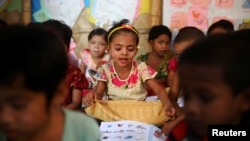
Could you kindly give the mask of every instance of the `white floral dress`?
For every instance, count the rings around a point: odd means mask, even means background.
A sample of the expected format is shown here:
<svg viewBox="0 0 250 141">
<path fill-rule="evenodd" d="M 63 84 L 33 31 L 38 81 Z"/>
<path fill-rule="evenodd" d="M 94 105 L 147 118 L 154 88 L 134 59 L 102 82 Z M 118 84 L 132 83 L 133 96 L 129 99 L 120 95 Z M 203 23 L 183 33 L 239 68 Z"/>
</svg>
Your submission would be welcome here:
<svg viewBox="0 0 250 141">
<path fill-rule="evenodd" d="M 148 66 L 143 62 L 135 61 L 132 62 L 132 68 L 130 74 L 127 79 L 122 80 L 118 76 L 114 67 L 113 63 L 115 62 L 111 61 L 108 63 L 104 64 L 98 69 L 96 74 L 94 77 L 99 81 L 105 81 L 107 84 L 107 95 L 109 99 L 114 100 L 145 100 L 147 93 L 145 83 L 145 81 L 149 79 L 153 79 L 157 73 L 154 69 Z"/>
</svg>

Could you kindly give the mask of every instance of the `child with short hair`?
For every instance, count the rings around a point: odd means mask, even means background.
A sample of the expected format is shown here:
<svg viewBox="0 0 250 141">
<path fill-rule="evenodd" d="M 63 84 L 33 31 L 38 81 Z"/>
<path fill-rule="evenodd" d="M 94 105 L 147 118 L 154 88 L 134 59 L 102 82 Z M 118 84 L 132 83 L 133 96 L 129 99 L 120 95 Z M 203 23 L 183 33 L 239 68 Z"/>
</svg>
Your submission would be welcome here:
<svg viewBox="0 0 250 141">
<path fill-rule="evenodd" d="M 168 63 L 170 59 L 173 55 L 173 54 L 170 50 L 169 51 L 172 34 L 172 33 L 168 27 L 164 25 L 156 25 L 152 27 L 151 26 L 148 37 L 148 42 L 150 45 L 152 49 L 152 51 L 145 54 L 140 55 L 137 59 L 138 60 L 145 62 L 146 64 L 157 71 L 157 76 L 156 74 L 155 78 L 161 85 L 164 88 L 168 87 L 167 78 L 168 73 L 167 66 Z M 147 86 L 148 96 L 152 96 L 157 95 L 148 87 Z"/>
<path fill-rule="evenodd" d="M 168 134 L 172 129 L 175 126 L 181 121 L 183 120 L 185 116 L 183 113 L 182 108 L 184 105 L 183 98 L 184 97 L 180 95 L 181 91 L 179 87 L 179 81 L 177 73 L 178 67 L 179 58 L 181 55 L 183 51 L 184 51 L 193 44 L 199 40 L 205 38 L 205 34 L 199 29 L 195 27 L 189 26 L 180 29 L 174 41 L 174 44 L 175 56 L 170 59 L 168 66 L 169 75 L 168 76 L 168 83 L 170 86 L 169 96 L 177 110 L 176 115 L 176 119 L 168 121 L 162 125 L 162 133 Z"/>
<path fill-rule="evenodd" d="M 101 135 L 99 128 L 95 120 L 82 113 L 63 109 L 59 105 L 65 92 L 65 82 L 68 65 L 67 60 L 67 56 L 65 52 L 65 45 L 55 32 L 43 26 L 26 27 L 24 26 L 14 26 L 10 25 L 0 33 L 0 68 L 0 110 L 0 141 L 7 141 L 67 141 L 71 140 L 78 141 L 98 141 Z M 11 59 L 7 59 L 11 53 L 13 55 Z"/>
<path fill-rule="evenodd" d="M 89 33 L 88 38 L 88 48 L 81 50 L 80 54 L 81 58 L 81 61 L 80 68 L 85 75 L 88 80 L 89 84 L 88 90 L 89 89 L 93 90 L 96 84 L 96 81 L 93 76 L 96 74 L 97 68 L 101 63 L 108 62 L 110 58 L 109 55 L 106 50 L 107 50 L 107 42 L 106 40 L 107 32 L 105 29 L 101 28 L 95 28 Z"/>
<path fill-rule="evenodd" d="M 195 42 L 201 39 L 206 37 L 204 33 L 199 29 L 195 27 L 191 26 L 187 26 L 180 29 L 180 30 L 177 34 L 174 40 L 174 48 L 175 56 L 172 57 L 169 62 L 168 67 L 168 75 L 167 80 L 170 88 L 170 92 L 169 95 L 172 100 L 177 101 L 178 97 L 179 97 L 180 91 L 178 84 L 179 83 L 178 81 L 177 72 L 176 74 L 178 67 L 178 61 L 180 56 L 185 49 L 186 49 Z"/>
<path fill-rule="evenodd" d="M 107 36 L 108 46 L 109 53 L 112 59 L 109 63 L 104 64 L 100 66 L 96 75 L 95 76 L 98 81 L 94 93 L 87 94 L 84 100 L 85 105 L 89 105 L 93 103 L 96 99 L 100 101 L 103 97 L 105 90 L 109 100 L 138 100 L 142 101 L 146 99 L 147 93 L 145 87 L 146 83 L 157 95 L 163 104 L 166 108 L 166 112 L 167 116 L 173 117 L 175 113 L 175 110 L 172 106 L 172 104 L 168 98 L 167 94 L 154 78 L 156 74 L 155 70 L 148 66 L 143 62 L 138 62 L 134 60 L 138 50 L 137 45 L 138 47 L 139 40 L 138 31 L 131 25 L 130 25 L 128 19 L 124 19 L 119 22 L 115 23 L 109 31 Z"/>
<path fill-rule="evenodd" d="M 222 19 L 218 21 L 213 23 L 213 24 L 210 25 L 207 31 L 207 36 L 209 36 L 217 34 L 227 34 L 233 32 L 234 32 L 234 26 L 232 22 L 228 20 L 224 19 Z"/>
<path fill-rule="evenodd" d="M 204 141 L 208 139 L 208 125 L 231 125 L 240 124 L 249 126 L 250 112 L 250 65 L 245 64 L 250 62 L 250 30 L 248 31 L 236 31 L 230 35 L 217 35 L 211 36 L 201 41 L 197 42 L 189 48 L 184 51 L 180 57 L 178 73 L 180 81 L 180 87 L 183 93 L 185 102 L 184 111 L 186 119 L 175 127 L 168 136 L 168 141 L 180 141 L 185 140 L 189 141 L 198 140 Z"/>
<path fill-rule="evenodd" d="M 88 82 L 86 78 L 82 72 L 81 71 L 79 67 L 74 65 L 75 64 L 68 63 L 67 79 L 66 78 L 67 82 L 66 84 L 67 86 L 67 94 L 66 94 L 64 102 L 62 104 L 63 107 L 74 110 L 80 110 L 82 103 L 82 91 L 83 89 L 88 87 Z M 70 44 L 72 37 L 72 31 L 70 27 L 62 21 L 52 19 L 46 21 L 45 22 L 44 20 L 43 25 L 50 28 L 56 32 L 58 33 L 58 34 L 64 42 L 65 44 L 64 50 L 65 48 L 65 52 L 68 56 L 69 47 L 70 49 Z M 68 57 L 68 61 L 69 63 L 69 59 Z"/>
</svg>

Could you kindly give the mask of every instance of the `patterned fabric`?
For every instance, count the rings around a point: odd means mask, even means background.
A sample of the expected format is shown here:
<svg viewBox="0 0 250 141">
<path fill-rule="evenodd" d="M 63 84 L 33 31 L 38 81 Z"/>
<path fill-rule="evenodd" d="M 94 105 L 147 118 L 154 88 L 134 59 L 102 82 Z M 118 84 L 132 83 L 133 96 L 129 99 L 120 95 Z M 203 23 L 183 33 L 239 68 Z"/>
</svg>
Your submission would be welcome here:
<svg viewBox="0 0 250 141">
<path fill-rule="evenodd" d="M 183 121 L 181 122 L 173 128 L 173 129 L 168 136 L 167 140 L 165 141 L 192 141 L 195 139 L 190 139 L 192 138 L 188 137 L 188 130 L 186 121 Z M 208 141 L 208 138 L 206 137 L 202 137 L 204 138 L 199 139 L 199 141 Z"/>
<path fill-rule="evenodd" d="M 169 62 L 169 59 L 174 55 L 170 52 L 168 52 L 165 57 L 164 61 L 159 65 L 156 71 L 157 71 L 157 76 L 156 74 L 155 79 L 167 78 L 168 72 L 167 66 Z M 138 57 L 137 60 L 145 62 L 147 65 L 148 63 L 148 59 L 149 53 L 145 54 L 144 54 Z M 148 96 L 153 96 L 157 95 L 153 92 L 153 90 L 147 87 Z M 160 83 L 160 85 L 162 88 L 166 88 L 167 86 L 167 84 Z"/>
<path fill-rule="evenodd" d="M 173 55 L 173 54 L 169 52 L 169 53 L 166 54 L 164 59 L 163 61 L 158 67 L 156 71 L 157 71 L 157 75 L 155 77 L 156 79 L 165 78 L 166 78 L 168 73 L 167 66 L 170 59 Z M 148 57 L 150 53 L 146 53 L 148 54 L 144 54 L 138 57 L 137 60 L 139 60 L 145 62 L 147 65 L 148 63 L 147 64 L 148 60 Z"/>
<path fill-rule="evenodd" d="M 96 74 L 97 66 L 97 64 L 95 64 L 91 56 L 90 51 L 89 49 L 83 49 L 80 53 L 81 58 L 86 67 L 86 70 L 85 75 L 88 80 L 90 85 L 89 86 L 90 89 L 94 88 L 95 84 L 96 86 L 96 81 L 93 76 Z M 105 54 L 105 55 L 102 60 L 101 64 L 105 63 L 109 61 L 110 57 L 108 54 Z"/>
<path fill-rule="evenodd" d="M 81 90 L 88 87 L 88 82 L 85 77 L 84 75 L 78 67 L 70 64 L 68 67 L 67 74 L 67 80 L 66 78 L 67 82 L 67 96 L 66 94 L 64 105 L 68 105 L 68 104 L 72 103 L 72 90 L 75 89 L 79 89 Z"/>
<path fill-rule="evenodd" d="M 98 70 L 96 75 L 94 76 L 97 80 L 101 81 L 105 81 L 107 84 L 108 89 L 107 90 L 107 94 L 109 98 L 109 99 L 116 100 L 145 100 L 147 93 L 145 85 L 146 80 L 154 78 L 157 73 L 155 70 L 148 66 L 143 62 L 139 62 L 135 61 L 132 62 L 132 68 L 130 74 L 127 79 L 122 80 L 118 76 L 114 67 L 114 62 L 110 60 L 110 63 L 103 64 Z"/>
<path fill-rule="evenodd" d="M 168 67 L 168 71 L 171 71 L 176 72 L 177 70 L 177 58 L 176 57 L 172 57 L 169 62 Z"/>
</svg>

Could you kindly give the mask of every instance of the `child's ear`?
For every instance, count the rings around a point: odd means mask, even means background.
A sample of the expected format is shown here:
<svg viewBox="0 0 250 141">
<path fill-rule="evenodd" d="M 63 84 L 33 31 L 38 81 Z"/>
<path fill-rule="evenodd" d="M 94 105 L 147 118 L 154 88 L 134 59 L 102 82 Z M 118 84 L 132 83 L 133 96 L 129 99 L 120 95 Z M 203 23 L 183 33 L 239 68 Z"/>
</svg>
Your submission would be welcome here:
<svg viewBox="0 0 250 141">
<path fill-rule="evenodd" d="M 243 111 L 247 111 L 250 110 L 250 88 L 247 88 L 247 89 L 243 91 L 240 93 L 242 100 L 242 106 L 241 106 Z"/>
<path fill-rule="evenodd" d="M 59 106 L 57 105 L 61 106 L 64 102 L 67 92 L 67 90 L 66 79 L 62 80 L 58 86 L 58 87 L 55 93 L 54 97 L 52 101 L 52 105 L 56 105 Z"/>
</svg>

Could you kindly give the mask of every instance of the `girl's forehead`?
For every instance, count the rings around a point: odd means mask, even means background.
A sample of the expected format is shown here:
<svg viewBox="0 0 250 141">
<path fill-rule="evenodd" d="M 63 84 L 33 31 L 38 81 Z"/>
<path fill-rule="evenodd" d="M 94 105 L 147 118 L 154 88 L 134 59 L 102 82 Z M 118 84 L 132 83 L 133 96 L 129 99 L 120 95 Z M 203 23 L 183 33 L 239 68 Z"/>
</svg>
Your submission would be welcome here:
<svg viewBox="0 0 250 141">
<path fill-rule="evenodd" d="M 111 41 L 112 42 L 119 42 L 123 41 L 124 42 L 128 42 L 135 43 L 136 41 L 136 40 L 135 36 L 131 33 L 121 32 L 123 33 L 116 34 L 114 35 Z"/>
<path fill-rule="evenodd" d="M 96 39 L 100 39 L 105 40 L 105 36 L 103 35 L 95 34 L 95 36 L 94 34 L 90 40 Z"/>
<path fill-rule="evenodd" d="M 118 32 L 114 34 L 113 33 L 113 38 L 121 36 L 129 36 L 134 38 L 136 35 L 133 35 L 135 34 L 131 31 L 132 32 L 120 31 Z"/>
</svg>

